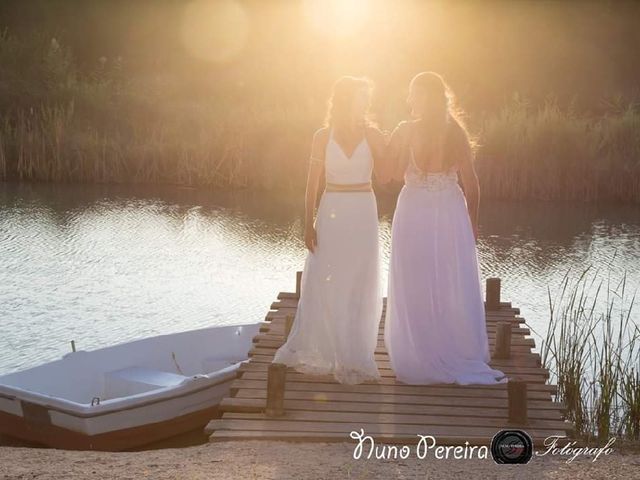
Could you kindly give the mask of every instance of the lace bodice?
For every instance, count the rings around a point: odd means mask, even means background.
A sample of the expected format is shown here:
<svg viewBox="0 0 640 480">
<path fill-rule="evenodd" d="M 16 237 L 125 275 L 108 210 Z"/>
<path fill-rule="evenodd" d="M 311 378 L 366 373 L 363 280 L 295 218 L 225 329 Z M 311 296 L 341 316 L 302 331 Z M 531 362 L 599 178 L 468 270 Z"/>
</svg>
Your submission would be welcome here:
<svg viewBox="0 0 640 480">
<path fill-rule="evenodd" d="M 410 161 L 405 172 L 404 177 L 405 185 L 410 187 L 423 188 L 432 191 L 438 191 L 457 186 L 458 182 L 457 172 L 455 168 L 451 168 L 444 172 L 424 172 L 416 165 L 412 150 L 411 149 Z"/>
<path fill-rule="evenodd" d="M 325 175 L 327 183 L 340 184 L 358 184 L 370 182 L 373 165 L 373 158 L 366 138 L 362 139 L 349 158 L 334 139 L 332 128 L 326 148 L 325 157 Z"/>
</svg>

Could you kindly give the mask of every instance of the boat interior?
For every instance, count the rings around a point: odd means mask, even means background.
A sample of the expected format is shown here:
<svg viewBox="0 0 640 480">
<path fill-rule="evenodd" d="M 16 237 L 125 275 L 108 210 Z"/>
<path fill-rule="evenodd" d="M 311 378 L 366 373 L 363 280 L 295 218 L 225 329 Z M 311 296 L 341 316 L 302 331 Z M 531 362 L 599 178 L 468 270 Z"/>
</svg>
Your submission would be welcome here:
<svg viewBox="0 0 640 480">
<path fill-rule="evenodd" d="M 78 351 L 69 353 L 61 359 L 39 366 L 0 377 L 0 393 L 13 394 L 28 392 L 41 401 L 52 400 L 61 400 L 67 403 L 89 406 L 171 387 L 177 387 L 196 378 L 214 378 L 226 370 L 232 370 L 234 365 L 246 359 L 253 337 L 258 332 L 259 324 L 248 324 L 207 328 L 147 338 L 91 351 Z"/>
</svg>

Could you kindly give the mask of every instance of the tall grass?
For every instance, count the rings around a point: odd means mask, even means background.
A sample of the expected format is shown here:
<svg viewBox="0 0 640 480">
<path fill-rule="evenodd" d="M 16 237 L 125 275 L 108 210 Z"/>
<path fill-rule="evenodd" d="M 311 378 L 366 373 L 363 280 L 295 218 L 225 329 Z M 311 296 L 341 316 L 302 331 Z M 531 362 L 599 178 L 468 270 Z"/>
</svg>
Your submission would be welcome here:
<svg viewBox="0 0 640 480">
<path fill-rule="evenodd" d="M 640 201 L 640 111 L 634 101 L 611 108 L 599 117 L 591 117 L 577 113 L 570 107 L 562 109 L 556 100 L 549 100 L 542 106 L 535 108 L 516 95 L 498 114 L 484 118 L 481 123 L 480 148 L 478 156 L 479 175 L 485 192 L 497 198 L 522 199 L 562 199 L 596 201 L 603 200 Z"/>
<path fill-rule="evenodd" d="M 88 74 L 79 74 L 69 50 L 53 39 L 18 40 L 0 33 L 0 62 L 9 74 L 0 85 L 0 178 L 42 181 L 168 183 L 234 188 L 253 188 L 303 191 L 311 136 L 323 117 L 325 104 L 313 96 L 302 102 L 285 94 L 275 95 L 276 85 L 265 86 L 265 91 L 245 92 L 233 82 L 208 84 L 179 71 L 150 77 L 123 70 L 121 59 L 98 58 Z M 630 100 L 614 99 L 599 118 L 592 118 L 552 101 L 535 108 L 517 96 L 501 110 L 488 116 L 471 112 L 470 123 L 479 131 L 480 141 L 477 163 L 483 196 L 514 199 L 524 198 L 640 201 L 640 112 Z M 382 126 L 390 129 L 399 118 L 380 118 Z M 194 82 L 198 89 L 187 87 Z"/>
<path fill-rule="evenodd" d="M 618 284 L 611 285 L 610 273 L 603 279 L 600 271 L 588 268 L 573 280 L 568 271 L 554 299 L 549 291 L 550 322 L 541 349 L 544 364 L 551 374 L 551 380 L 558 383 L 558 399 L 566 405 L 566 417 L 574 423 L 576 433 L 588 440 L 597 438 L 600 442 L 614 435 L 636 441 L 640 440 L 640 328 L 631 318 L 635 297 L 635 292 L 629 300 L 626 290 L 626 273 Z"/>
</svg>

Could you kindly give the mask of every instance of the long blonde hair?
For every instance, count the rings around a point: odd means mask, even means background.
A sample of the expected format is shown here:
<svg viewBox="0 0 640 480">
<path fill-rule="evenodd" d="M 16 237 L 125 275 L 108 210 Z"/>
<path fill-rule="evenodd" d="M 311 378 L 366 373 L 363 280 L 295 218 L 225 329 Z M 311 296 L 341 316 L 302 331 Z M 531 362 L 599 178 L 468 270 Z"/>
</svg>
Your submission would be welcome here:
<svg viewBox="0 0 640 480">
<path fill-rule="evenodd" d="M 456 98 L 452 90 L 440 74 L 430 71 L 418 73 L 411 81 L 411 86 L 420 89 L 426 93 L 429 102 L 423 106 L 423 112 L 428 128 L 423 133 L 426 137 L 427 149 L 433 151 L 436 145 L 442 140 L 444 144 L 443 156 L 444 166 L 448 168 L 454 165 L 459 157 L 469 151 L 473 154 L 475 147 L 475 143 L 471 138 L 463 120 L 464 113 L 455 103 Z"/>
</svg>

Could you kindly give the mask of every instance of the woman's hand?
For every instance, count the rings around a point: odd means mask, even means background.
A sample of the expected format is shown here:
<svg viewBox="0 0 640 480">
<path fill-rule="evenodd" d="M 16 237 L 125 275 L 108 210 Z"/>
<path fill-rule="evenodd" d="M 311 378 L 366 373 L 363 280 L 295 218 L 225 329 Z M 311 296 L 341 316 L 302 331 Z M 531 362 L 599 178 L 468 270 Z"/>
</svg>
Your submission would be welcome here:
<svg viewBox="0 0 640 480">
<path fill-rule="evenodd" d="M 478 226 L 476 222 L 472 222 L 472 228 L 474 236 L 475 241 L 477 242 L 478 238 Z"/>
<path fill-rule="evenodd" d="M 307 226 L 305 229 L 304 238 L 305 244 L 308 250 L 312 253 L 314 253 L 315 248 L 317 245 L 317 234 L 315 228 L 312 226 Z"/>
</svg>

